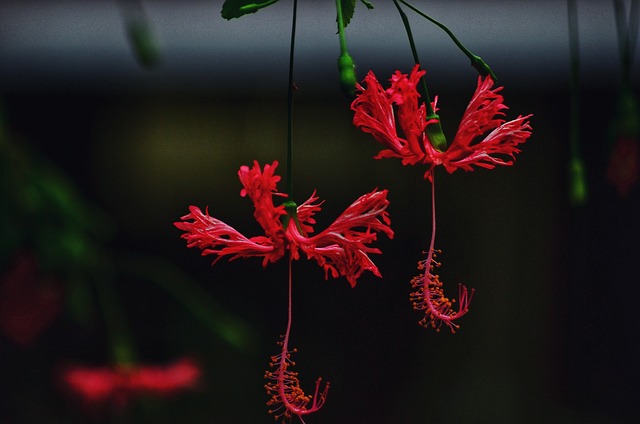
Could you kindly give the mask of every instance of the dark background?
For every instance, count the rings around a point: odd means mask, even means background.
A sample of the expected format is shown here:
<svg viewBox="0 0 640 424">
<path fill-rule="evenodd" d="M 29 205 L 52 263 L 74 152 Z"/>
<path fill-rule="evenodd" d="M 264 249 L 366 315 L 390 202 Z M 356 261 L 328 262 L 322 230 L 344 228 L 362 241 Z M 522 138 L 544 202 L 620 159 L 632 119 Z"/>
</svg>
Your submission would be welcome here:
<svg viewBox="0 0 640 424">
<path fill-rule="evenodd" d="M 338 53 L 331 5 L 300 7 L 294 130 L 295 199 L 302 203 L 315 188 L 324 202 L 316 228 L 323 229 L 355 199 L 376 187 L 389 189 L 390 213 L 396 236 L 377 243 L 385 254 L 374 258 L 384 278 L 365 275 L 352 290 L 344 279 L 324 281 L 322 269 L 304 260 L 294 264 L 294 318 L 292 339 L 303 386 L 309 392 L 317 375 L 332 382 L 327 404 L 306 423 L 629 422 L 637 418 L 638 349 L 637 278 L 639 187 L 622 199 L 604 177 L 609 157 L 619 78 L 612 10 L 602 2 L 581 3 L 582 63 L 580 140 L 588 172 L 589 198 L 585 206 L 570 206 L 565 178 L 569 156 L 569 78 L 565 2 L 543 1 L 535 8 L 515 5 L 499 9 L 494 2 L 472 1 L 457 9 L 435 1 L 433 15 L 448 23 L 468 46 L 489 61 L 503 85 L 509 117 L 532 113 L 533 133 L 513 167 L 436 175 L 438 222 L 437 247 L 443 250 L 441 277 L 452 296 L 459 281 L 477 291 L 457 334 L 422 329 L 408 301 L 409 283 L 430 235 L 429 187 L 420 168 L 405 168 L 397 161 L 372 159 L 379 148 L 372 138 L 351 126 L 352 115 L 338 85 L 335 65 Z M 69 180 L 83 203 L 95 208 L 108 234 L 100 243 L 113 262 L 114 282 L 142 362 L 165 362 L 187 353 L 197 357 L 205 367 L 205 383 L 197 392 L 166 401 L 135 404 L 126 414 L 87 414 L 57 388 L 54 370 L 64 362 L 101 364 L 109 362 L 109 347 L 99 310 L 82 326 L 67 310 L 26 349 L 0 337 L 1 418 L 8 423 L 59 422 L 271 422 L 266 412 L 263 373 L 286 324 L 286 263 L 261 267 L 259 259 L 216 263 L 185 246 L 173 224 L 194 203 L 248 236 L 260 234 L 249 199 L 239 197 L 238 167 L 256 160 L 264 164 L 279 159 L 281 176 L 285 174 L 286 90 L 290 3 L 284 1 L 268 10 L 227 23 L 218 16 L 219 2 L 167 2 L 146 8 L 161 45 L 162 59 L 157 68 L 142 70 L 129 48 L 117 7 L 107 1 L 91 5 L 5 2 L 0 9 L 0 73 L 5 139 L 28 150 L 37 163 L 46 163 Z M 425 63 L 430 91 L 437 95 L 445 132 L 451 139 L 477 80 L 475 73 L 451 43 L 428 24 L 412 17 Z M 382 5 L 372 12 L 359 7 L 347 33 L 360 78 L 371 68 L 382 82 L 396 69 L 409 72 L 412 57 L 394 9 Z M 143 277 L 152 270 L 170 270 L 202 288 L 213 298 L 217 316 L 232 320 L 251 342 L 235 348 L 156 284 Z M 32 26 L 18 26 L 18 17 Z"/>
</svg>

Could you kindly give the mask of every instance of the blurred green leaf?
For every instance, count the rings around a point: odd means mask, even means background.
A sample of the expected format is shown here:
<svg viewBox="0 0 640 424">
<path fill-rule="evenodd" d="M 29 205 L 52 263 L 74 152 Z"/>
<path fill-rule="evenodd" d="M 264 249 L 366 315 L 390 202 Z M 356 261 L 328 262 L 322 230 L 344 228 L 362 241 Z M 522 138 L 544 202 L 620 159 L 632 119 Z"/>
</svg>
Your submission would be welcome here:
<svg viewBox="0 0 640 424">
<path fill-rule="evenodd" d="M 119 272 L 143 280 L 152 282 L 160 287 L 180 303 L 197 319 L 202 323 L 215 335 L 239 351 L 250 352 L 256 336 L 246 323 L 230 314 L 204 289 L 176 266 L 161 258 L 151 257 L 138 254 L 129 253 L 119 257 L 116 263 Z"/>
<path fill-rule="evenodd" d="M 161 54 L 155 35 L 149 23 L 145 20 L 136 20 L 129 23 L 128 30 L 128 34 L 137 59 L 144 68 L 149 69 L 155 66 L 160 62 Z"/>
<path fill-rule="evenodd" d="M 238 18 L 244 15 L 254 13 L 263 8 L 271 5 L 277 2 L 279 0 L 269 0 L 259 3 L 249 0 L 226 0 L 223 5 L 221 12 L 222 18 L 229 20 L 233 18 Z"/>
</svg>

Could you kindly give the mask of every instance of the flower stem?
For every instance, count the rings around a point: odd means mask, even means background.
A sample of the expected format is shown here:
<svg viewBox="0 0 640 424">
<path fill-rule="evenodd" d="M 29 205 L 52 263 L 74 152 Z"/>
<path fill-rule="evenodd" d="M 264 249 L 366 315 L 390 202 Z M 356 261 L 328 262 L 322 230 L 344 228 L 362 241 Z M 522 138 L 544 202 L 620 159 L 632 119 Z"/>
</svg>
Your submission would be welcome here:
<svg viewBox="0 0 640 424">
<path fill-rule="evenodd" d="M 435 119 L 434 123 L 427 125 L 426 131 L 429 140 L 436 149 L 443 152 L 447 149 L 447 142 L 442 129 L 439 117 L 435 112 L 433 107 L 424 76 L 421 76 L 421 85 L 417 88 L 422 91 L 421 95 L 423 96 L 426 109 L 426 119 L 429 120 Z M 420 61 L 415 44 L 411 29 L 410 24 L 406 15 L 400 6 L 398 0 L 393 0 L 403 22 L 408 38 L 415 64 L 420 66 Z"/>
<path fill-rule="evenodd" d="M 579 44 L 576 0 L 567 0 L 570 56 L 570 119 L 569 123 L 570 137 L 570 159 L 568 167 L 569 195 L 570 202 L 574 205 L 578 206 L 586 203 L 587 197 L 587 189 L 586 172 L 583 160 L 580 151 L 580 130 L 579 126 L 580 116 L 579 61 Z"/>
<path fill-rule="evenodd" d="M 633 55 L 636 47 L 640 10 L 640 1 L 632 0 L 631 2 L 628 21 L 625 15 L 625 6 L 623 0 L 614 0 L 614 4 L 617 32 L 621 62 L 622 80 L 623 84 L 630 84 L 630 71 L 633 60 Z"/>
<path fill-rule="evenodd" d="M 287 134 L 287 194 L 289 195 L 289 199 L 293 199 L 292 160 L 293 162 L 293 143 L 292 139 L 293 125 L 293 101 L 294 83 L 293 79 L 294 67 L 294 61 L 295 41 L 297 14 L 297 0 L 293 0 L 293 5 L 292 28 L 290 46 L 289 67 L 288 84 L 287 103 L 287 117 L 288 121 Z"/>
<path fill-rule="evenodd" d="M 440 22 L 429 16 L 404 0 L 398 0 L 403 4 L 408 7 L 416 13 L 428 20 L 443 30 L 463 53 L 469 58 L 473 67 L 483 76 L 490 76 L 494 82 L 497 82 L 497 78 L 487 63 L 480 57 L 474 54 L 465 47 L 457 38 L 450 29 Z"/>
<path fill-rule="evenodd" d="M 342 0 L 336 0 L 337 18 L 338 33 L 340 46 L 340 51 L 341 55 L 348 53 L 347 50 L 346 38 L 345 37 L 344 22 L 342 10 Z"/>
<path fill-rule="evenodd" d="M 338 34 L 340 46 L 340 55 L 338 61 L 339 79 L 341 88 L 347 97 L 351 99 L 354 95 L 356 84 L 355 66 L 353 60 L 348 52 L 345 34 L 345 29 L 342 5 L 342 0 L 336 0 Z"/>
</svg>

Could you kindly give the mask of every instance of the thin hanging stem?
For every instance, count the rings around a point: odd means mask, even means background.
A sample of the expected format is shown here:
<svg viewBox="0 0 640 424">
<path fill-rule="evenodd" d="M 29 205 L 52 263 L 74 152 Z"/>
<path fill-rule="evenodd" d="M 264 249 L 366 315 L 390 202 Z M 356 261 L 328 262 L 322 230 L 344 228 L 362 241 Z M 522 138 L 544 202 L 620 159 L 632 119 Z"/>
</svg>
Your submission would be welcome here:
<svg viewBox="0 0 640 424">
<path fill-rule="evenodd" d="M 294 69 L 294 61 L 295 41 L 297 14 L 297 0 L 293 0 L 293 11 L 291 37 L 290 45 L 289 68 L 288 82 L 287 105 L 287 116 L 288 120 L 287 135 L 287 194 L 289 195 L 289 199 L 293 199 L 293 184 L 292 173 L 293 151 L 293 142 L 292 138 L 293 128 L 293 101 L 294 83 L 293 79 Z"/>
<path fill-rule="evenodd" d="M 569 199 L 572 204 L 577 206 L 584 204 L 587 200 L 587 184 L 585 167 L 581 156 L 580 147 L 580 130 L 579 126 L 580 114 L 579 66 L 579 40 L 577 10 L 576 0 L 567 0 L 570 59 L 570 120 L 569 124 L 570 136 L 570 161 L 568 167 L 569 193 Z"/>
<path fill-rule="evenodd" d="M 436 217 L 435 194 L 435 180 L 434 171 L 432 171 L 431 176 L 431 189 L 432 221 L 432 231 L 430 244 L 428 254 L 427 260 L 427 264 L 431 264 L 433 260 L 434 249 L 435 247 L 436 225 Z M 429 267 L 425 267 L 425 279 L 429 271 Z"/>
<path fill-rule="evenodd" d="M 638 28 L 638 23 L 640 12 L 640 2 L 636 0 L 632 0 L 629 11 L 629 15 L 628 20 L 625 11 L 625 6 L 623 0 L 614 0 L 614 6 L 620 57 L 621 59 L 621 68 L 623 85 L 629 83 L 631 66 L 636 45 Z"/>
<path fill-rule="evenodd" d="M 572 157 L 579 157 L 579 93 L 579 41 L 577 15 L 577 9 L 576 0 L 567 0 L 568 12 L 569 45 L 570 49 L 570 89 L 571 93 L 570 124 L 570 148 Z"/>
<path fill-rule="evenodd" d="M 463 53 L 469 58 L 473 67 L 482 75 L 489 75 L 495 83 L 498 79 L 488 65 L 481 58 L 470 51 L 462 44 L 448 27 L 413 6 L 404 0 L 398 0 L 413 11 L 431 22 L 443 30 Z"/>
</svg>

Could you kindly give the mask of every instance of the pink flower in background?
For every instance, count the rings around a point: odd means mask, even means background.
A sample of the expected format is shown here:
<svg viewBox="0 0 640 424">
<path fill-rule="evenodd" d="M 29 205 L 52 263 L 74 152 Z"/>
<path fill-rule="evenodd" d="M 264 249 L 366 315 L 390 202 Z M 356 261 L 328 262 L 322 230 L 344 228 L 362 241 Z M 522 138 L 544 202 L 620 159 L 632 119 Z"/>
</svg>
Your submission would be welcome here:
<svg viewBox="0 0 640 424">
<path fill-rule="evenodd" d="M 416 65 L 408 76 L 398 71 L 390 78 L 391 85 L 387 90 L 383 88 L 371 70 L 364 79 L 365 86 L 357 85 L 359 92 L 351 107 L 354 112 L 353 124 L 364 132 L 371 133 L 375 139 L 386 147 L 375 158 L 400 158 L 404 165 L 424 164 L 428 167 L 424 177 L 430 177 L 435 166 L 442 165 L 450 174 L 459 168 L 471 172 L 474 166 L 492 169 L 497 165 L 512 165 L 516 154 L 520 152 L 518 145 L 525 142 L 531 134 L 531 128 L 528 121 L 531 115 L 522 116 L 507 122 L 502 118 L 504 110 L 508 109 L 499 93 L 503 87 L 493 88 L 494 81 L 488 76 L 479 77 L 476 90 L 464 113 L 456 135 L 446 150 L 442 152 L 433 147 L 427 136 L 426 130 L 428 125 L 435 123 L 435 119 L 427 120 L 425 106 L 419 103 L 420 94 L 417 89 L 420 78 L 426 73 Z M 436 110 L 437 98 L 432 107 Z"/>
<path fill-rule="evenodd" d="M 272 196 L 285 198 L 286 194 L 277 192 L 277 183 L 281 178 L 274 174 L 278 164 L 275 160 L 272 165 L 265 165 L 263 170 L 256 161 L 252 167 L 242 166 L 238 174 L 243 187 L 240 194 L 249 197 L 254 205 L 254 217 L 264 231 L 264 235 L 247 237 L 229 225 L 194 206 L 189 207 L 190 212 L 173 225 L 184 232 L 181 237 L 185 239 L 188 247 L 196 247 L 202 250 L 202 255 L 215 255 L 217 260 L 224 256 L 229 256 L 231 260 L 243 257 L 262 257 L 264 265 L 279 260 L 288 251 L 293 259 L 298 259 L 301 251 L 310 259 L 314 259 L 325 271 L 325 276 L 344 276 L 353 287 L 363 272 L 367 270 L 380 277 L 380 271 L 368 256 L 373 253 L 379 254 L 380 250 L 369 246 L 377 237 L 377 232 L 384 232 L 389 238 L 393 237 L 387 210 L 388 203 L 386 190 L 376 191 L 363 195 L 353 203 L 324 231 L 313 236 L 314 214 L 322 209 L 314 192 L 304 203 L 296 207 L 291 201 L 289 211 L 284 203 L 275 207 Z"/>
</svg>

